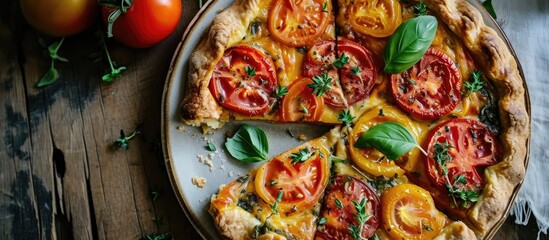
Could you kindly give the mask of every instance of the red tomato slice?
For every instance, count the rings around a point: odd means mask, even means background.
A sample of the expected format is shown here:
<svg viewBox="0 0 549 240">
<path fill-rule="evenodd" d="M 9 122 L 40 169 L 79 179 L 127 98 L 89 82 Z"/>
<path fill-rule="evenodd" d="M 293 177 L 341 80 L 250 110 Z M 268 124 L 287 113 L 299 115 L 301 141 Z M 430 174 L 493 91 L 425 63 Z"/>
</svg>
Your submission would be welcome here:
<svg viewBox="0 0 549 240">
<path fill-rule="evenodd" d="M 321 42 L 315 45 L 309 50 L 304 62 L 303 69 L 303 75 L 311 78 L 327 72 L 332 78 L 332 84 L 323 96 L 325 103 L 336 108 L 345 108 L 353 104 L 366 98 L 369 94 L 375 83 L 377 70 L 371 54 L 366 48 L 348 39 L 339 39 L 336 46 L 335 41 L 331 40 Z M 344 54 L 349 59 L 338 69 L 334 64 L 337 59 L 341 59 Z"/>
<path fill-rule="evenodd" d="M 277 204 L 279 212 L 288 213 L 299 211 L 313 207 L 319 200 L 328 182 L 329 174 L 329 165 L 328 156 L 330 156 L 329 151 L 312 146 L 306 146 L 314 154 L 305 161 L 293 164 L 289 154 L 277 157 L 270 162 L 261 166 L 257 172 L 255 185 L 258 195 L 267 203 L 272 206 L 275 202 L 280 192 L 282 192 L 281 200 Z M 295 148 L 295 153 L 299 150 Z"/>
<path fill-rule="evenodd" d="M 282 100 L 282 106 L 281 117 L 283 121 L 291 122 L 302 121 L 318 121 L 321 117 L 324 110 L 324 103 L 321 97 L 318 97 L 314 94 L 312 89 L 306 86 L 314 82 L 308 78 L 303 78 L 293 82 L 288 88 L 288 92 Z"/>
<path fill-rule="evenodd" d="M 211 92 L 214 97 L 222 106 L 239 113 L 250 116 L 256 116 L 264 114 L 276 99 L 272 96 L 278 84 L 274 64 L 271 58 L 267 57 L 258 50 L 252 47 L 244 45 L 240 45 L 227 49 L 224 54 L 215 67 L 211 78 L 209 87 Z"/>
<path fill-rule="evenodd" d="M 338 175 L 333 179 L 332 183 L 328 189 L 324 200 L 323 209 L 320 216 L 326 219 L 326 223 L 318 226 L 316 235 L 322 239 L 331 240 L 338 240 L 355 239 L 351 233 L 351 228 L 356 228 L 361 229 L 355 232 L 360 232 L 360 237 L 365 238 L 372 237 L 379 224 L 380 214 L 380 202 L 379 198 L 374 191 L 366 184 L 360 180 L 350 176 L 346 176 Z M 370 217 L 360 227 L 357 219 L 358 213 L 355 204 L 359 204 L 364 200 L 365 216 Z"/>
<path fill-rule="evenodd" d="M 446 190 L 446 178 L 452 186 L 456 186 L 460 189 L 465 189 L 469 191 L 476 191 L 482 188 L 483 182 L 476 168 L 489 166 L 497 163 L 499 158 L 500 148 L 495 135 L 491 132 L 481 123 L 475 120 L 469 119 L 451 119 L 437 126 L 430 131 L 425 141 L 424 146 L 428 154 L 427 158 L 425 162 L 429 178 L 439 189 Z M 443 170 L 437 162 L 435 158 L 435 144 L 446 144 L 446 142 L 453 147 L 448 149 L 448 153 L 452 159 L 446 165 L 448 172 L 447 178 L 443 174 Z M 456 181 L 457 178 L 464 173 L 466 183 Z"/>
<path fill-rule="evenodd" d="M 461 91 L 460 73 L 453 60 L 440 50 L 434 48 L 430 48 L 419 62 L 405 72 L 391 75 L 391 91 L 394 99 L 401 108 L 417 118 L 430 120 L 439 118 L 451 112 L 457 105 L 461 99 Z"/>
<path fill-rule="evenodd" d="M 268 16 L 268 28 L 274 39 L 286 45 L 294 47 L 306 46 L 311 44 L 323 35 L 328 25 L 330 15 L 332 7 L 331 1 L 319 0 L 311 0 L 307 1 L 297 0 L 275 0 L 272 3 Z M 327 6 L 324 8 L 324 3 Z"/>
</svg>

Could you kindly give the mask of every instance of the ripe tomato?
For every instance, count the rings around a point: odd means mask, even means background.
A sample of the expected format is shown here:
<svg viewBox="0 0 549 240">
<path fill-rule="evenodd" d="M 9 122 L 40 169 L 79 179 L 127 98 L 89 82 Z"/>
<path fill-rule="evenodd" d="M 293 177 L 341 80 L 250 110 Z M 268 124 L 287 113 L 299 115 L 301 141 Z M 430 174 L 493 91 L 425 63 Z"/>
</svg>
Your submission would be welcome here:
<svg viewBox="0 0 549 240">
<path fill-rule="evenodd" d="M 94 22 L 97 16 L 97 8 L 98 10 L 97 0 L 73 0 L 69 1 L 61 0 L 42 0 L 38 1 L 34 0 L 21 0 L 20 3 L 22 14 L 30 25 L 39 31 L 54 37 L 68 36 L 76 34 L 84 30 Z"/>
<path fill-rule="evenodd" d="M 440 50 L 434 48 L 430 48 L 419 62 L 405 72 L 391 75 L 391 91 L 394 99 L 400 107 L 412 115 L 419 118 L 432 120 L 439 118 L 451 112 L 457 105 L 461 99 L 461 78 L 460 73 L 455 64 L 447 55 Z"/>
<path fill-rule="evenodd" d="M 270 162 L 261 166 L 257 171 L 256 176 L 255 187 L 259 197 L 263 199 L 267 204 L 273 206 L 280 192 L 282 192 L 281 200 L 277 204 L 278 211 L 281 213 L 289 213 L 310 208 L 318 202 L 327 184 L 330 173 L 329 157 L 330 155 L 329 151 L 323 147 L 316 147 L 311 144 L 307 144 L 299 148 L 294 149 L 296 153 L 303 148 L 307 148 L 313 154 L 303 162 L 299 162 L 292 164 L 291 154 L 289 153 L 275 158 Z"/>
<path fill-rule="evenodd" d="M 358 32 L 375 37 L 386 37 L 392 34 L 400 24 L 402 22 L 401 7 L 398 0 L 358 0 L 350 3 L 349 18 L 352 28 Z"/>
<path fill-rule="evenodd" d="M 477 172 L 477 168 L 489 166 L 498 162 L 500 149 L 496 136 L 491 132 L 481 123 L 475 120 L 469 119 L 451 119 L 437 126 L 430 131 L 424 143 L 424 147 L 428 154 L 425 164 L 430 179 L 432 183 L 442 190 L 446 190 L 447 179 L 453 187 L 459 190 L 464 189 L 470 191 L 476 191 L 482 188 L 484 182 Z M 447 150 L 452 159 L 445 164 L 448 171 L 447 177 L 444 176 L 441 166 L 437 163 L 435 145 L 443 146 L 447 143 L 452 147 Z M 459 181 L 455 180 L 463 174 L 466 179 Z"/>
<path fill-rule="evenodd" d="M 434 202 L 429 192 L 415 185 L 406 183 L 391 188 L 384 192 L 381 197 L 381 216 L 383 227 L 392 239 L 432 239 L 439 234 L 448 221 L 447 217 L 436 209 Z"/>
<path fill-rule="evenodd" d="M 176 28 L 180 20 L 182 8 L 180 0 L 134 0 L 132 5 L 126 12 L 121 14 L 115 21 L 112 29 L 112 33 L 115 39 L 127 46 L 138 48 L 144 48 L 152 46 L 160 42 L 169 36 Z M 106 6 L 102 8 L 103 20 L 108 25 L 108 16 L 116 9 Z"/>
<path fill-rule="evenodd" d="M 318 121 L 322 116 L 324 109 L 324 103 L 321 97 L 316 96 L 311 88 L 306 86 L 314 82 L 308 78 L 303 78 L 293 82 L 288 88 L 288 92 L 282 100 L 282 106 L 281 117 L 283 121 L 291 122 L 302 121 Z"/>
<path fill-rule="evenodd" d="M 383 154 L 374 148 L 361 149 L 353 147 L 350 147 L 350 155 L 353 162 L 362 170 L 375 176 L 393 177 L 395 174 L 402 175 L 406 172 L 400 166 L 409 171 L 414 169 L 417 161 L 421 153 L 418 149 L 414 149 L 409 153 L 405 154 L 395 161 L 391 161 L 385 158 Z M 422 131 L 421 127 L 409 118 L 406 114 L 401 112 L 398 108 L 387 105 L 382 105 L 371 110 L 362 115 L 353 128 L 348 138 L 349 146 L 354 146 L 359 137 L 371 127 L 378 124 L 389 121 L 401 123 L 404 126 L 411 132 L 415 139 L 418 139 Z"/>
<path fill-rule="evenodd" d="M 272 3 L 268 16 L 268 28 L 274 39 L 288 46 L 297 47 L 309 45 L 319 38 L 326 30 L 329 22 L 332 6 L 331 1 L 319 0 L 311 0 L 307 1 L 297 0 L 275 0 Z"/>
<path fill-rule="evenodd" d="M 239 113 L 250 116 L 256 116 L 264 114 L 274 102 L 272 95 L 278 84 L 274 64 L 271 58 L 266 56 L 255 48 L 245 45 L 237 45 L 226 50 L 223 56 L 216 65 L 213 71 L 209 86 L 211 92 L 214 97 L 222 106 Z"/>
<path fill-rule="evenodd" d="M 373 60 L 370 52 L 362 46 L 350 40 L 341 38 L 337 41 L 337 50 L 335 50 L 336 46 L 335 41 L 330 40 L 321 42 L 316 44 L 309 50 L 304 62 L 303 71 L 303 75 L 307 77 L 312 77 L 317 76 L 323 73 L 328 73 L 332 78 L 332 84 L 323 96 L 325 103 L 330 106 L 337 108 L 344 108 L 364 99 L 368 96 L 376 81 L 377 69 Z M 341 64 L 338 69 L 336 64 Z M 338 53 L 337 59 L 336 52 Z"/>
<path fill-rule="evenodd" d="M 316 236 L 326 240 L 347 240 L 355 239 L 351 233 L 354 229 L 355 236 L 359 234 L 360 239 L 370 238 L 376 230 L 379 224 L 380 201 L 374 190 L 362 181 L 353 177 L 349 176 L 338 175 L 333 179 L 331 184 L 326 192 L 321 217 L 326 218 L 326 223 L 318 227 Z M 357 220 L 361 216 L 356 210 L 364 207 L 364 217 L 370 217 L 362 224 Z"/>
</svg>

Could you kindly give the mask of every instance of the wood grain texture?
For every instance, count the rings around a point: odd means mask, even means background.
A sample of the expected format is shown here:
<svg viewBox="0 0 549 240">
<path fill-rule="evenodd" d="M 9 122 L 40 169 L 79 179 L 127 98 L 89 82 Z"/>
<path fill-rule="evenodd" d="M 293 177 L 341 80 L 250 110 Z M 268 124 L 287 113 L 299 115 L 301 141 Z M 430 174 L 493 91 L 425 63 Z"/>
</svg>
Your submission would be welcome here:
<svg viewBox="0 0 549 240">
<path fill-rule="evenodd" d="M 66 39 L 59 53 L 71 62 L 57 64 L 61 77 L 54 85 L 41 89 L 34 87 L 50 65 L 38 41 L 41 37 L 48 44 L 56 40 L 41 35 L 26 25 L 20 13 L 17 0 L 9 0 L 0 2 L 0 239 L 141 239 L 149 233 L 170 233 L 174 239 L 200 239 L 181 209 L 171 187 L 164 167 L 160 144 L 160 110 L 163 87 L 171 58 L 184 30 L 198 9 L 198 1 L 183 0 L 183 14 L 177 31 L 166 41 L 150 49 L 129 49 L 109 39 L 108 44 L 114 60 L 128 68 L 121 78 L 110 84 L 101 83 L 101 75 L 108 69 L 105 60 L 95 63 L 87 56 L 101 50 L 94 35 L 95 26 L 80 34 Z M 528 227 L 516 226 L 509 218 L 495 239 L 533 239 L 537 233 L 534 220 Z M 113 148 L 113 143 L 119 136 L 120 129 L 130 132 L 140 123 L 143 132 L 138 139 L 132 140 L 128 150 Z M 153 202 L 151 192 L 160 193 Z"/>
</svg>

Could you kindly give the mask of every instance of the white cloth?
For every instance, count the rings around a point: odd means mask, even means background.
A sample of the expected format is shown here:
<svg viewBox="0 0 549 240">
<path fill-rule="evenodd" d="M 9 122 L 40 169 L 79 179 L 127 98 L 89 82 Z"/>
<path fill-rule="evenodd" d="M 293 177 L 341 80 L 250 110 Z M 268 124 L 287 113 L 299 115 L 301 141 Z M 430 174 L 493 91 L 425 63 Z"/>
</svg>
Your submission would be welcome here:
<svg viewBox="0 0 549 240">
<path fill-rule="evenodd" d="M 532 212 L 537 221 L 540 232 L 547 234 L 549 222 L 549 89 L 549 0 L 492 0 L 498 17 L 498 21 L 509 39 L 518 56 L 524 72 L 530 95 L 532 109 L 532 134 L 529 164 L 524 182 L 518 195 L 513 209 L 511 213 L 516 216 L 516 223 L 526 225 Z"/>
</svg>

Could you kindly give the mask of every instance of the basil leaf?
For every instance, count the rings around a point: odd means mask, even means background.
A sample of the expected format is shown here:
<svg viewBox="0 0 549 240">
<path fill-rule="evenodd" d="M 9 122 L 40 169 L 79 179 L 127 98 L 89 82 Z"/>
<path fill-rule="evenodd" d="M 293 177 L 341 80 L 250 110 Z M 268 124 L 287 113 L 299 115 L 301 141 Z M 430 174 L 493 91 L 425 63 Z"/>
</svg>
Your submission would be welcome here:
<svg viewBox="0 0 549 240">
<path fill-rule="evenodd" d="M 232 138 L 228 138 L 225 144 L 225 148 L 226 147 L 231 156 L 241 161 L 248 162 L 256 162 L 266 160 L 266 156 L 269 150 L 268 141 L 266 135 L 262 129 L 245 124 L 243 124 L 235 134 Z"/>
<path fill-rule="evenodd" d="M 497 19 L 497 16 L 494 8 L 492 4 L 492 0 L 486 0 L 482 2 L 482 4 L 485 8 L 490 14 L 494 19 Z"/>
<path fill-rule="evenodd" d="M 59 78 L 59 74 L 57 70 L 53 67 L 51 67 L 42 77 L 40 81 L 35 85 L 38 87 L 43 87 L 52 84 Z"/>
<path fill-rule="evenodd" d="M 390 38 L 384 50 L 384 59 L 386 64 L 384 70 L 387 73 L 398 74 L 408 69 L 418 62 L 426 52 L 430 46 L 435 36 L 438 24 L 436 18 L 432 16 L 419 16 L 408 20 L 401 24 Z"/>
<path fill-rule="evenodd" d="M 392 160 L 396 159 L 413 148 L 418 146 L 417 142 L 406 128 L 399 123 L 391 122 L 385 122 L 374 126 L 369 129 L 363 134 L 362 134 L 354 145 L 357 148 L 364 148 L 373 147 L 385 155 L 388 159 Z"/>
</svg>

